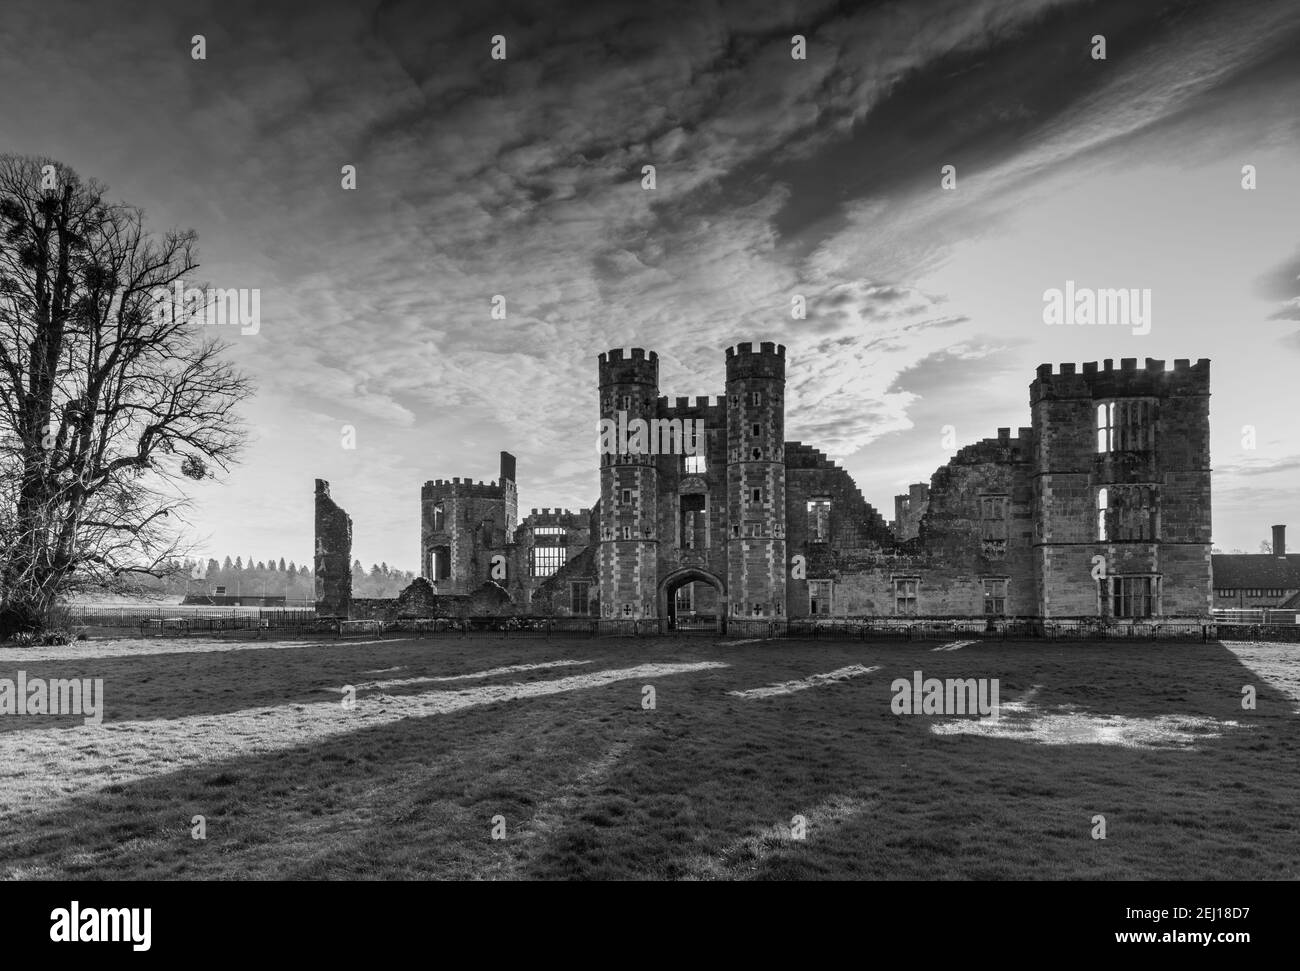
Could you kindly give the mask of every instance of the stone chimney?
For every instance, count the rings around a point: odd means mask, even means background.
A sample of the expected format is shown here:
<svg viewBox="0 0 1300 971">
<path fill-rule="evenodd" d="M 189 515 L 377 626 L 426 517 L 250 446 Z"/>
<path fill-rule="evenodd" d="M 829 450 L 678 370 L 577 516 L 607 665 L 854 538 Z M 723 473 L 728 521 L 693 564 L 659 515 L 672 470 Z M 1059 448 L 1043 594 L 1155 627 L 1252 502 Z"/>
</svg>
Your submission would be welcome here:
<svg viewBox="0 0 1300 971">
<path fill-rule="evenodd" d="M 1285 525 L 1272 525 L 1272 532 L 1273 536 L 1272 547 L 1273 555 L 1281 557 L 1286 556 L 1285 531 Z"/>
</svg>

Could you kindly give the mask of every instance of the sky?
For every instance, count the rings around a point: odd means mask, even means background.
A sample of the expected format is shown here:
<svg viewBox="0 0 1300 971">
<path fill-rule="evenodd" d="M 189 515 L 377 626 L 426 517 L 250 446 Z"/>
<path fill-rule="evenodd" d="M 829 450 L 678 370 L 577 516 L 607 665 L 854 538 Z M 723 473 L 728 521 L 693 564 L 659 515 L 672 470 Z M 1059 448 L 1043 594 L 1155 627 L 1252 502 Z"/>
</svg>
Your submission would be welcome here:
<svg viewBox="0 0 1300 971">
<path fill-rule="evenodd" d="M 517 455 L 520 507 L 587 507 L 598 498 L 596 355 L 635 345 L 659 352 L 662 395 L 721 395 L 727 346 L 773 339 L 787 346 L 787 438 L 820 447 L 852 474 L 869 502 L 891 519 L 894 497 L 950 459 L 945 425 L 958 446 L 1030 423 L 1028 388 L 1038 364 L 1129 358 L 1210 358 L 1214 544 L 1255 553 L 1275 522 L 1300 530 L 1300 30 L 1300 6 L 1291 1 L 1178 3 L 933 0 L 896 3 L 427 3 L 112 2 L 8 0 L 0 30 L 0 151 L 56 158 L 147 212 L 151 227 L 197 230 L 202 283 L 261 290 L 258 333 L 229 333 L 230 355 L 259 388 L 242 410 L 253 438 L 231 474 L 195 486 L 188 527 L 202 556 L 312 560 L 313 479 L 324 478 L 353 520 L 356 559 L 418 571 L 420 484 L 433 478 L 495 479 L 501 449 Z M 1151 290 L 1151 329 L 1045 325 L 1044 292 L 1066 286 Z M 344 165 L 356 166 L 355 190 L 342 188 Z M 805 59 L 791 57 L 793 35 L 805 37 Z M 805 297 L 807 317 L 792 317 L 793 296 Z M 505 37 L 505 59 L 492 58 L 493 36 Z M 505 297 L 506 319 L 491 316 L 495 295 Z M 655 166 L 655 188 L 643 188 L 643 165 Z"/>
</svg>

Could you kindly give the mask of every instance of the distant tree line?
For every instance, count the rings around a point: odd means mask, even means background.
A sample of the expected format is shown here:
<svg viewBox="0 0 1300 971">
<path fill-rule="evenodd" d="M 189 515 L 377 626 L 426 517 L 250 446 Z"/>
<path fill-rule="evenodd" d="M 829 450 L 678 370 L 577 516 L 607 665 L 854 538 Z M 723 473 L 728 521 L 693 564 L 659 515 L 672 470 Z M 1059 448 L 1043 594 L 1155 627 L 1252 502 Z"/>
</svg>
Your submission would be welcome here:
<svg viewBox="0 0 1300 971">
<path fill-rule="evenodd" d="M 314 575 L 311 568 L 283 558 L 258 561 L 237 557 L 232 561 L 228 555 L 221 563 L 216 558 L 171 560 L 160 577 L 143 577 L 138 584 L 142 592 L 181 596 L 188 594 L 216 594 L 218 587 L 225 587 L 226 595 L 264 596 L 283 596 L 290 600 L 314 600 Z M 360 598 L 394 598 L 416 578 L 412 572 L 390 568 L 386 563 L 374 564 L 367 570 L 358 559 L 353 565 L 353 596 Z"/>
</svg>

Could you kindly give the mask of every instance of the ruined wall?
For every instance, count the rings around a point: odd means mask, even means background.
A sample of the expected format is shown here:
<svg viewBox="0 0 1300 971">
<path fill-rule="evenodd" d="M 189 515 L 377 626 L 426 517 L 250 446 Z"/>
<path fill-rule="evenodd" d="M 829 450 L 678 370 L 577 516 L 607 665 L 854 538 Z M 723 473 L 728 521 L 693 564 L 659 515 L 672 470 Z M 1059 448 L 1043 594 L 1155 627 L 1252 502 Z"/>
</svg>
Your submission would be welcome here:
<svg viewBox="0 0 1300 971">
<path fill-rule="evenodd" d="M 895 516 L 892 528 L 897 538 L 904 541 L 916 538 L 919 534 L 920 522 L 928 508 L 929 498 L 929 485 L 925 483 L 912 483 L 907 494 L 894 496 Z"/>
<path fill-rule="evenodd" d="M 351 606 L 352 578 L 352 519 L 331 499 L 328 481 L 315 479 L 314 525 L 315 533 L 315 588 L 316 610 L 319 617 L 348 617 Z"/>
<path fill-rule="evenodd" d="M 999 615 L 1021 616 L 1037 614 L 1038 594 L 1034 552 L 1033 431 L 1025 426 L 1012 438 L 1009 428 L 998 429 L 998 436 L 964 447 L 932 477 L 926 511 L 920 523 L 919 542 L 931 559 L 932 578 L 922 584 L 922 600 L 942 606 L 946 598 L 937 590 L 941 580 L 958 588 L 952 594 L 961 604 L 974 604 L 971 613 L 985 614 L 985 581 L 1005 581 L 1005 603 Z M 1001 582 L 988 587 L 1002 588 Z"/>
<path fill-rule="evenodd" d="M 469 594 L 489 579 L 493 555 L 509 556 L 508 546 L 516 527 L 513 510 L 517 501 L 514 481 L 484 483 L 455 478 L 424 483 L 421 494 L 421 575 L 433 583 L 439 594 Z M 439 547 L 449 550 L 450 577 L 434 578 L 433 553 Z M 437 528 L 435 512 L 440 506 L 442 510 L 441 528 Z"/>
<path fill-rule="evenodd" d="M 809 614 L 808 579 L 833 579 L 840 583 L 848 581 L 841 573 L 844 567 L 837 555 L 840 551 L 877 552 L 894 549 L 895 538 L 879 513 L 865 499 L 849 474 L 816 449 L 798 442 L 787 442 L 785 446 L 787 560 L 802 554 L 809 566 L 804 577 L 788 576 L 786 596 L 786 614 L 795 618 Z M 809 513 L 808 504 L 813 501 L 830 503 L 824 540 L 815 540 L 816 513 Z M 862 602 L 862 597 L 853 598 L 845 587 L 845 604 Z M 871 596 L 864 592 L 862 596 L 869 600 Z M 867 569 L 860 562 L 856 568 Z"/>
<path fill-rule="evenodd" d="M 521 522 L 515 533 L 507 579 L 503 583 L 517 604 L 558 604 L 562 593 L 556 588 L 539 601 L 537 592 L 555 576 L 534 576 L 534 548 L 554 547 L 559 539 L 563 539 L 567 566 L 593 546 L 593 517 L 591 509 L 583 508 L 575 512 L 567 509 L 534 508 Z M 544 534 L 536 531 L 543 528 L 559 528 L 565 531 L 561 534 Z M 567 597 L 567 585 L 563 592 Z"/>
</svg>

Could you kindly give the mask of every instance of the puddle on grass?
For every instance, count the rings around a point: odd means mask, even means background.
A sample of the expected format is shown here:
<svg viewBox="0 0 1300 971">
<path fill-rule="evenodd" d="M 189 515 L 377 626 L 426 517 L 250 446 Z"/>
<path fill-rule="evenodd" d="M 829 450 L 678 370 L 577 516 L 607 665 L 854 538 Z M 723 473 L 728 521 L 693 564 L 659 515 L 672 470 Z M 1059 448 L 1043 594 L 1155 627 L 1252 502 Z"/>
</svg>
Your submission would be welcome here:
<svg viewBox="0 0 1300 971">
<path fill-rule="evenodd" d="M 1207 739 L 1222 737 L 1228 729 L 1240 728 L 1240 723 L 1202 716 L 1180 715 L 1161 715 L 1146 718 L 1088 713 L 1062 706 L 1048 712 L 1023 700 L 1002 705 L 999 719 L 962 719 L 938 723 L 930 728 L 937 735 L 967 734 L 996 738 L 1004 738 L 1049 745 L 1096 744 L 1145 749 L 1189 747 Z"/>
</svg>

